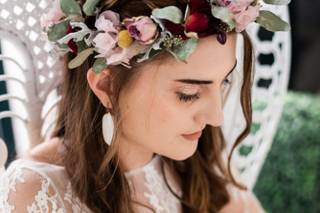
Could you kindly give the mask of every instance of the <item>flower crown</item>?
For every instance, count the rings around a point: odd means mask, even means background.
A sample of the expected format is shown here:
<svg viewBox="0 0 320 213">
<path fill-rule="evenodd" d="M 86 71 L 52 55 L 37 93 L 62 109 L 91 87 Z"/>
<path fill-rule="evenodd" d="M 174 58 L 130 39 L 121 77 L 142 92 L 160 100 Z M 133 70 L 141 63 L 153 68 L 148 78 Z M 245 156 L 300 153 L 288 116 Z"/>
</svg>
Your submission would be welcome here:
<svg viewBox="0 0 320 213">
<path fill-rule="evenodd" d="M 75 57 L 68 63 L 68 68 L 73 69 L 81 65 L 90 55 L 94 54 L 95 62 L 94 60 L 93 69 L 97 74 L 110 65 L 120 65 L 130 68 L 130 60 L 135 58 L 138 63 L 145 61 L 161 52 L 165 50 L 172 54 L 178 60 L 185 61 L 188 57 L 196 48 L 199 38 L 214 34 L 217 34 L 217 39 L 222 45 L 227 41 L 227 33 L 232 31 L 239 32 L 243 31 L 249 23 L 254 22 L 259 24 L 269 31 L 286 31 L 290 29 L 290 25 L 271 12 L 264 10 L 260 10 L 262 4 L 257 0 L 190 0 L 184 12 L 175 6 L 169 6 L 162 8 L 153 9 L 150 16 L 141 16 L 125 18 L 120 21 L 120 15 L 114 11 L 108 10 L 101 12 L 100 0 L 86 0 L 85 4 L 81 7 L 79 3 L 75 0 L 55 0 L 54 4 L 49 12 L 41 17 L 41 25 L 49 40 L 54 43 L 60 52 L 72 52 Z M 85 16 L 95 16 L 95 29 L 90 29 L 85 22 Z M 284 4 L 288 4 L 291 0 L 263 0 L 264 3 L 277 5 Z"/>
</svg>

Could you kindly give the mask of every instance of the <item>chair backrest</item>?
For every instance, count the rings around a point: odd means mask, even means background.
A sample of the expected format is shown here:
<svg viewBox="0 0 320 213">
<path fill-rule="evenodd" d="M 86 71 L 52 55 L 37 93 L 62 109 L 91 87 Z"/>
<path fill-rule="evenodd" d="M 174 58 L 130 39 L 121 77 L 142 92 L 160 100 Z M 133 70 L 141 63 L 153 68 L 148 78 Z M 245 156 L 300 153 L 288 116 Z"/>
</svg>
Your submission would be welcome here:
<svg viewBox="0 0 320 213">
<path fill-rule="evenodd" d="M 255 66 L 255 73 L 252 96 L 253 122 L 250 135 L 237 147 L 232 158 L 232 164 L 240 175 L 241 179 L 249 188 L 253 188 L 255 184 L 263 164 L 272 145 L 272 141 L 277 129 L 278 122 L 282 113 L 284 98 L 287 92 L 290 71 L 291 57 L 291 34 L 287 32 L 280 32 L 274 33 L 266 31 L 257 24 L 251 24 L 247 30 L 254 45 L 256 61 Z M 239 101 L 240 93 L 239 87 L 235 84 L 236 91 L 230 92 L 230 96 L 225 104 L 225 124 L 222 129 L 227 140 L 227 154 L 228 154 L 236 138 L 243 129 L 245 123 Z M 265 8 L 279 15 L 285 20 L 289 20 L 288 6 L 269 6 L 264 5 Z M 238 54 L 238 59 L 242 58 L 243 44 L 242 39 L 239 37 Z M 242 78 L 242 73 L 240 70 L 238 78 Z M 242 69 L 242 64 L 239 63 L 238 69 Z"/>
<path fill-rule="evenodd" d="M 29 0 L 25 1 L 13 0 L 0 0 L 0 33 L 2 52 L 0 59 L 3 63 L 5 74 L 0 76 L 0 81 L 6 81 L 8 88 L 8 94 L 2 94 L 0 97 L 1 101 L 10 100 L 11 111 L 0 112 L 0 119 L 9 117 L 14 118 L 13 121 L 15 128 L 16 143 L 20 144 L 27 149 L 41 142 L 45 136 L 50 124 L 44 126 L 45 121 L 49 117 L 57 101 L 46 102 L 48 98 L 53 96 L 54 90 L 60 82 L 62 66 L 61 59 L 54 53 L 49 54 L 52 49 L 51 44 L 44 39 L 39 22 L 40 14 L 47 12 L 49 4 L 54 1 L 38 0 Z M 21 126 L 25 126 L 28 131 L 26 137 L 21 131 Z M 18 150 L 18 154 L 22 153 L 26 150 Z M 50 106 L 44 106 L 47 102 Z M 28 146 L 25 145 L 27 140 Z M 18 104 L 18 109 L 15 108 Z"/>
<path fill-rule="evenodd" d="M 0 141 L 0 176 L 4 173 L 5 169 L 4 165 L 5 165 L 8 155 L 8 152 L 5 144 L 3 140 L 1 138 Z"/>
<path fill-rule="evenodd" d="M 4 48 L 0 60 L 4 62 L 5 75 L 0 75 L 0 81 L 14 82 L 11 90 L 6 94 L 0 94 L 0 101 L 10 100 L 11 108 L 19 104 L 18 109 L 0 113 L 0 119 L 7 117 L 16 118 L 13 120 L 20 120 L 27 130 L 28 140 L 24 137 L 16 140 L 17 147 L 27 147 L 17 152 L 19 154 L 41 142 L 46 136 L 54 122 L 54 109 L 60 98 L 54 92 L 61 80 L 62 62 L 58 55 L 51 51 L 52 47 L 42 36 L 39 21 L 40 15 L 46 12 L 53 1 L 43 0 L 0 0 L 0 38 L 4 47 L 4 42 L 14 43 L 15 53 L 11 47 Z M 253 23 L 248 30 L 255 46 L 257 62 L 255 66 L 256 70 L 253 92 L 253 107 L 254 111 L 253 118 L 254 122 L 252 132 L 242 145 L 237 149 L 233 158 L 233 164 L 238 171 L 245 184 L 252 188 L 258 175 L 272 143 L 282 109 L 283 102 L 282 97 L 286 94 L 287 88 L 290 64 L 291 41 L 289 33 L 268 33 Z M 236 137 L 244 126 L 244 122 L 239 101 L 239 90 L 231 92 L 230 97 L 225 104 L 225 124 L 223 130 L 227 140 L 227 151 L 229 151 Z M 288 21 L 288 7 L 273 7 L 268 8 Z M 243 45 L 239 38 L 238 57 L 242 56 Z M 24 95 L 18 94 L 13 94 L 17 89 L 17 84 L 22 88 L 17 91 L 23 91 Z M 21 107 L 25 109 L 26 113 L 21 115 Z M 241 79 L 241 62 L 238 66 Z M 15 129 L 21 130 L 20 126 L 17 124 Z M 17 58 L 17 54 L 22 55 Z"/>
</svg>

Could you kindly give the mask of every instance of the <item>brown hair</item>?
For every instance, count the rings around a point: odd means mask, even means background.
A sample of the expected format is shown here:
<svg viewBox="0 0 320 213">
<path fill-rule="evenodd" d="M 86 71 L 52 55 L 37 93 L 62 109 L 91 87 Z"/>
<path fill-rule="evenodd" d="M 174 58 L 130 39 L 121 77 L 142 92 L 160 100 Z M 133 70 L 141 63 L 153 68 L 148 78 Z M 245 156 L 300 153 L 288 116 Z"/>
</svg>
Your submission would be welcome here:
<svg viewBox="0 0 320 213">
<path fill-rule="evenodd" d="M 130 193 L 130 189 L 119 162 L 116 145 L 109 146 L 104 142 L 101 131 L 101 120 L 106 111 L 103 105 L 90 89 L 86 77 L 86 72 L 94 64 L 91 56 L 84 64 L 74 70 L 65 72 L 64 81 L 60 89 L 62 99 L 60 103 L 57 123 L 52 137 L 59 137 L 63 139 L 67 149 L 63 162 L 72 185 L 73 190 L 83 203 L 94 212 L 130 213 L 134 212 Z M 163 157 L 165 163 L 176 172 L 181 180 L 182 197 L 180 198 L 183 208 L 183 212 L 218 212 L 229 200 L 229 195 L 225 185 L 231 182 L 241 188 L 246 188 L 237 183 L 231 173 L 230 160 L 235 147 L 248 135 L 251 124 L 252 50 L 252 46 L 247 34 L 243 33 L 245 45 L 244 53 L 244 79 L 241 91 L 241 103 L 247 126 L 237 139 L 228 158 L 228 167 L 222 156 L 222 152 L 225 148 L 225 141 L 220 127 L 206 126 L 200 139 L 198 147 L 194 155 L 186 160 L 182 161 L 176 161 Z M 150 15 L 152 8 L 176 5 L 184 11 L 187 0 L 134 0 L 130 1 L 120 0 L 106 0 L 104 9 L 111 9 L 118 12 L 122 17 L 142 15 Z M 116 132 L 121 122 L 121 116 L 119 112 L 118 100 L 122 90 L 135 76 L 134 68 L 129 72 L 122 66 L 113 66 L 116 71 L 111 74 L 111 83 L 104 82 L 105 88 L 111 97 L 112 111 L 115 120 Z M 87 23 L 91 22 L 88 17 Z"/>
</svg>

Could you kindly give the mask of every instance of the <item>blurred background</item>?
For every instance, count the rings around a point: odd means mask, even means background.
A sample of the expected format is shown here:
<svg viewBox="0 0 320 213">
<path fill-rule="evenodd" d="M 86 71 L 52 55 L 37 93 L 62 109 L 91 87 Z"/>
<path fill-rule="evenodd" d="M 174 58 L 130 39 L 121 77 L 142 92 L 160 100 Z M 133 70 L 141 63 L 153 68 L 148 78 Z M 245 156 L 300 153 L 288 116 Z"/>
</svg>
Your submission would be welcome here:
<svg viewBox="0 0 320 213">
<path fill-rule="evenodd" d="M 291 71 L 289 83 L 289 92 L 286 98 L 281 119 L 270 151 L 258 178 L 254 191 L 264 207 L 270 212 L 311 213 L 320 213 L 320 95 L 320 1 L 316 0 L 293 0 L 289 6 L 292 31 L 292 58 Z"/>
<path fill-rule="evenodd" d="M 313 213 L 320 213 L 320 0 L 310 0 L 306 1 L 300 0 L 293 0 L 289 7 L 292 32 L 291 37 L 292 47 L 288 91 L 283 99 L 283 108 L 280 120 L 275 134 L 269 133 L 273 141 L 271 148 L 265 148 L 268 152 L 262 166 L 259 170 L 253 189 L 263 206 L 268 212 Z M 10 118 L 0 119 L 0 136 L 5 142 L 8 148 L 8 157 L 7 164 L 14 159 L 19 149 L 27 149 L 26 143 L 14 143 L 20 137 L 23 141 L 24 134 L 14 134 L 14 126 L 19 129 Z M 261 64 L 272 64 L 275 59 L 270 55 L 266 54 L 258 58 Z M 4 97 L 0 103 L 0 112 L 7 112 L 10 108 L 10 103 Z M 6 81 L 0 80 L 0 94 L 7 94 L 10 89 Z M 272 39 L 273 35 L 261 29 L 258 32 L 260 39 L 265 40 Z M 38 6 L 45 9 L 45 1 L 41 0 L 38 5 L 27 4 L 26 10 L 32 11 Z M 10 52 L 14 47 L 0 42 L 0 56 L 2 51 Z M 272 83 L 267 80 L 261 80 L 256 83 L 262 87 L 267 87 Z M 8 16 L 8 8 L 0 8 L 0 17 Z M 3 61 L 0 59 L 0 75 L 5 74 Z M 13 13 L 20 15 L 19 8 L 13 7 Z M 44 65 L 37 61 L 37 68 L 41 69 Z M 32 26 L 33 21 L 29 16 L 28 23 Z M 4 4 L 7 0 L 2 0 L 0 4 Z M 252 132 L 256 131 L 253 124 Z M 36 53 L 40 50 L 32 49 Z M 19 28 L 19 19 L 16 27 Z"/>
</svg>

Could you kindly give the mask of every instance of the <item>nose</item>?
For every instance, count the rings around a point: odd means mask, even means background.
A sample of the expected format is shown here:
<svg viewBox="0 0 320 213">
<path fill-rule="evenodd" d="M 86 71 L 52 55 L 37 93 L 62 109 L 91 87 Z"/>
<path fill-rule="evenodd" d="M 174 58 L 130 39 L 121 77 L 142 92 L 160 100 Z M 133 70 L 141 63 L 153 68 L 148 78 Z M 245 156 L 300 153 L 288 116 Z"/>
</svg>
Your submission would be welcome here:
<svg viewBox="0 0 320 213">
<path fill-rule="evenodd" d="M 220 91 L 216 91 L 218 92 L 214 92 L 210 98 L 203 104 L 203 107 L 201 111 L 198 115 L 198 117 L 197 119 L 199 124 L 207 124 L 216 127 L 221 126 L 223 123 L 224 118 L 223 114 L 222 97 Z"/>
</svg>

